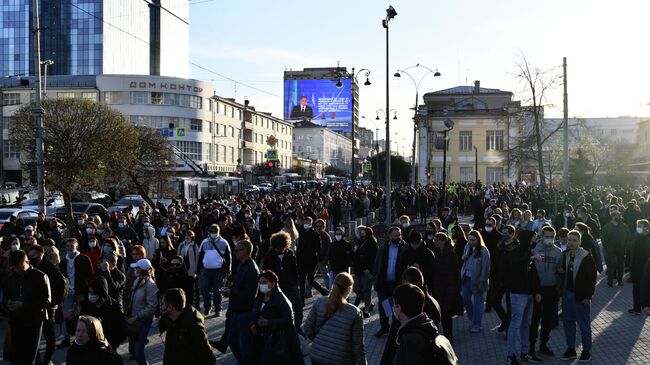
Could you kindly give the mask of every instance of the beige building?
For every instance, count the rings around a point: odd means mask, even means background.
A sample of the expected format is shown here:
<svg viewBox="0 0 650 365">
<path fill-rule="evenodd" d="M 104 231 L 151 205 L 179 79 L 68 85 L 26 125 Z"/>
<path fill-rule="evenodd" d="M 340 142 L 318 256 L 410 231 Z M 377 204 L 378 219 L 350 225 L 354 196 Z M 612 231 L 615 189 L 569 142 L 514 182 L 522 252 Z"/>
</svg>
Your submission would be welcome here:
<svg viewBox="0 0 650 365">
<path fill-rule="evenodd" d="M 424 94 L 424 105 L 420 107 L 418 112 L 420 123 L 418 130 L 417 182 L 421 184 L 440 182 L 443 177 L 443 149 L 436 148 L 436 137 L 442 147 L 443 133 L 446 129 L 445 120 L 450 119 L 454 124 L 453 129 L 447 132 L 446 182 L 473 182 L 477 178 L 485 183 L 513 181 L 518 176 L 515 166 L 509 166 L 508 148 L 516 130 L 513 125 L 516 119 L 512 117 L 521 111 L 520 102 L 514 101 L 512 92 L 480 87 L 477 80 L 474 86 L 461 86 Z"/>
</svg>

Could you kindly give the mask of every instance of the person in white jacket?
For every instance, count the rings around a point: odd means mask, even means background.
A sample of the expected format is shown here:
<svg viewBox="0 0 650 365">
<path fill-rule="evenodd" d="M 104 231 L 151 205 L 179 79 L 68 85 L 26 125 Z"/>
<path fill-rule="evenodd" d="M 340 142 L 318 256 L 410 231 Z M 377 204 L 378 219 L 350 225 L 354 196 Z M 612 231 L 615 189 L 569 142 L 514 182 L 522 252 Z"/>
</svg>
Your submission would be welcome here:
<svg viewBox="0 0 650 365">
<path fill-rule="evenodd" d="M 154 252 L 159 248 L 159 240 L 155 236 L 155 230 L 151 224 L 145 224 L 144 229 L 144 233 L 142 245 L 145 249 L 147 254 L 147 259 L 151 261 L 153 257 Z"/>
</svg>

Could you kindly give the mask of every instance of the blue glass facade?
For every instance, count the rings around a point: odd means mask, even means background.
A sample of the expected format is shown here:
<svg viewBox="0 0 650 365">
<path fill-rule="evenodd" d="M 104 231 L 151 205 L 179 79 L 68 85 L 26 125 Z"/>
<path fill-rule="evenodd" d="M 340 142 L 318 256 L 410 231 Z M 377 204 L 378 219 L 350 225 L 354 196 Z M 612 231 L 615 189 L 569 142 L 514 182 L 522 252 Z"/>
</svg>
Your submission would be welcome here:
<svg viewBox="0 0 650 365">
<path fill-rule="evenodd" d="M 31 57 L 29 57 L 31 48 L 30 38 L 31 18 L 30 4 L 31 0 L 2 0 L 0 4 L 0 77 L 10 75 L 18 75 L 27 74 L 32 66 L 30 63 Z"/>
<path fill-rule="evenodd" d="M 103 0 L 71 0 L 70 13 L 70 20 L 69 41 L 70 47 L 69 70 L 69 74 L 78 75 L 102 74 L 103 25 Z"/>
</svg>

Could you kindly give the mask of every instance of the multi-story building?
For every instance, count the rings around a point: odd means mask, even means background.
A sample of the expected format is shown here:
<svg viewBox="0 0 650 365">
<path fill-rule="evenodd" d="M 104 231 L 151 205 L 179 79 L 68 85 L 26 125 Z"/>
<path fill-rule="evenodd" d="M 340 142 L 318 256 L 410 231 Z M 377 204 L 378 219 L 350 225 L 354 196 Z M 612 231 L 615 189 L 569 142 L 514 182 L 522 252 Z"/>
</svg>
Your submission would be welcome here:
<svg viewBox="0 0 650 365">
<path fill-rule="evenodd" d="M 168 137 L 183 157 L 177 159 L 175 168 L 177 175 L 192 175 L 194 168 L 184 161 L 190 159 L 208 173 L 236 175 L 240 170 L 248 181 L 252 181 L 252 166 L 262 162 L 268 147 L 265 142 L 271 134 L 278 140 L 277 147 L 280 168 L 289 168 L 291 163 L 292 126 L 282 120 L 237 103 L 233 100 L 215 96 L 213 86 L 203 81 L 154 76 L 98 75 L 94 76 L 58 76 L 48 77 L 45 98 L 58 98 L 71 97 L 92 99 L 106 104 L 123 113 L 132 124 L 150 126 Z M 18 151 L 13 147 L 8 139 L 12 116 L 21 104 L 28 103 L 33 97 L 33 79 L 27 78 L 28 84 L 24 85 L 14 78 L 0 80 L 0 93 L 3 107 L 0 122 L 3 132 L 1 149 L 4 153 L 0 168 L 8 179 L 21 180 L 21 168 Z M 252 122 L 244 122 L 244 115 L 249 115 Z"/>
<path fill-rule="evenodd" d="M 177 77 L 189 77 L 189 0 L 76 0 L 72 1 L 39 1 L 41 45 L 41 61 L 52 60 L 44 70 L 50 75 L 139 74 L 144 75 L 163 75 Z M 34 75 L 32 17 L 33 0 L 2 0 L 0 7 L 0 75 Z"/>
<path fill-rule="evenodd" d="M 367 158 L 376 154 L 376 147 L 373 141 L 373 133 L 370 129 L 359 127 L 357 131 L 358 137 L 358 156 L 359 160 L 363 160 Z"/>
<path fill-rule="evenodd" d="M 639 124 L 647 118 L 629 117 L 618 117 L 610 118 L 606 117 L 604 118 L 569 118 L 569 139 L 570 143 L 577 141 L 582 138 L 586 137 L 590 137 L 599 142 L 612 142 L 630 144 L 635 144 L 637 141 L 637 132 L 639 128 Z M 557 129 L 564 120 L 560 118 L 546 118 L 544 121 L 545 128 L 550 131 Z M 547 140 L 549 144 L 560 142 L 561 144 L 562 133 L 557 133 Z"/>
<path fill-rule="evenodd" d="M 516 179 L 516 166 L 510 166 L 508 152 L 516 128 L 511 127 L 511 116 L 521 114 L 522 109 L 519 102 L 513 100 L 513 92 L 481 87 L 477 80 L 474 86 L 461 86 L 424 94 L 424 104 L 418 112 L 421 121 L 418 132 L 417 181 L 422 184 L 442 181 L 443 173 L 443 149 L 436 149 L 436 138 L 441 139 L 440 133 L 447 129 L 444 121 L 449 118 L 454 124 L 453 129 L 447 132 L 446 175 L 447 182 L 473 182 L 477 178 L 487 183 L 512 181 Z"/>
<path fill-rule="evenodd" d="M 293 137 L 293 155 L 297 157 L 311 159 L 321 163 L 324 168 L 331 166 L 340 169 L 349 171 L 352 154 L 352 143 L 350 139 L 325 127 L 306 121 L 294 122 Z"/>
<path fill-rule="evenodd" d="M 647 184 L 650 180 L 650 118 L 639 123 L 638 128 L 636 146 L 630 166 L 630 171 L 638 178 L 639 182 Z"/>
</svg>

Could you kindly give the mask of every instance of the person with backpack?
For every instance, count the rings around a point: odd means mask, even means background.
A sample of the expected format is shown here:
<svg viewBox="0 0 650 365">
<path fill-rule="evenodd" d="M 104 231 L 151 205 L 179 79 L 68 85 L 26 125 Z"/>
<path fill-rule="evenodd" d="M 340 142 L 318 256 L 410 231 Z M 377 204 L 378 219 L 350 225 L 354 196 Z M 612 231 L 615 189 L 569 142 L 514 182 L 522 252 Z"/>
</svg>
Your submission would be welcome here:
<svg viewBox="0 0 650 365">
<path fill-rule="evenodd" d="M 450 343 L 446 337 L 438 334 L 437 328 L 431 319 L 424 313 L 425 293 L 418 287 L 411 284 L 404 284 L 395 288 L 393 296 L 394 300 L 393 311 L 394 315 L 401 324 L 397 334 L 397 346 L 392 365 L 430 365 L 457 364 L 458 360 Z"/>
<path fill-rule="evenodd" d="M 204 310 L 203 314 L 207 316 L 209 314 L 213 304 L 215 316 L 221 316 L 221 305 L 222 297 L 220 289 L 223 285 L 224 278 L 231 272 L 231 252 L 229 244 L 224 238 L 220 236 L 220 227 L 216 224 L 209 226 L 208 237 L 204 239 L 199 248 L 199 257 L 198 261 L 199 269 L 199 285 L 204 303 Z"/>
<path fill-rule="evenodd" d="M 43 247 L 39 245 L 33 245 L 27 253 L 31 266 L 45 273 L 50 283 L 51 297 L 50 305 L 47 309 L 48 317 L 43 323 L 43 336 L 46 342 L 46 348 L 43 356 L 43 360 L 42 364 L 49 364 L 54 353 L 56 344 L 55 323 L 55 307 L 61 305 L 67 295 L 68 284 L 66 279 L 57 267 L 47 260 L 43 260 L 45 251 Z"/>
</svg>

